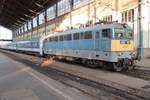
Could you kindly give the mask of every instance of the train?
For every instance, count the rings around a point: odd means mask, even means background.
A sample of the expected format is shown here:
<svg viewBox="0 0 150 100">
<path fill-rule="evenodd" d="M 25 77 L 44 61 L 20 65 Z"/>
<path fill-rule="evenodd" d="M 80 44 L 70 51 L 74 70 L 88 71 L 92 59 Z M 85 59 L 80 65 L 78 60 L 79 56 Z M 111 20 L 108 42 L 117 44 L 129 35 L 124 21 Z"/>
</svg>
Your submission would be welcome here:
<svg viewBox="0 0 150 100">
<path fill-rule="evenodd" d="M 14 42 L 4 47 L 5 49 L 19 51 L 28 52 L 32 52 L 42 55 L 40 56 L 48 55 L 73 61 L 79 61 L 84 64 L 96 66 L 101 66 L 110 68 L 114 70 L 115 71 L 122 71 L 126 69 L 130 69 L 133 68 L 135 60 L 137 59 L 137 56 L 136 51 L 134 46 L 133 35 L 133 30 L 128 26 L 123 24 L 117 23 L 109 23 L 105 24 L 96 24 L 91 26 L 74 29 L 67 30 L 62 32 L 52 33 L 46 36 L 41 37 L 38 41 L 31 41 L 33 40 L 26 41 Z"/>
</svg>

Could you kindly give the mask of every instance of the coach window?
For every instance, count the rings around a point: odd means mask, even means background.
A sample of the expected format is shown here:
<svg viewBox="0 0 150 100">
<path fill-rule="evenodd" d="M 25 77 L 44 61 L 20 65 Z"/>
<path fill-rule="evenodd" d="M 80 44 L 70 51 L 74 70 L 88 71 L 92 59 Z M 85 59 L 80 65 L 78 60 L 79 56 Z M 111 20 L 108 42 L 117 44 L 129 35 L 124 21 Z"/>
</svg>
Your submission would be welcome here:
<svg viewBox="0 0 150 100">
<path fill-rule="evenodd" d="M 45 42 L 48 42 L 48 39 L 45 39 Z"/>
<path fill-rule="evenodd" d="M 37 17 L 36 17 L 34 18 L 33 19 L 33 27 L 37 27 Z"/>
<path fill-rule="evenodd" d="M 50 36 L 49 41 L 50 42 L 52 42 L 52 38 Z"/>
<path fill-rule="evenodd" d="M 84 39 L 92 39 L 92 32 L 90 31 L 86 32 L 84 34 Z"/>
<path fill-rule="evenodd" d="M 110 29 L 103 29 L 102 32 L 102 37 L 106 38 L 110 38 Z"/>
<path fill-rule="evenodd" d="M 74 35 L 73 33 L 73 39 L 75 40 L 79 40 L 80 38 L 79 37 L 79 33 L 75 33 Z"/>
<path fill-rule="evenodd" d="M 59 41 L 63 41 L 63 36 L 60 36 L 59 39 Z"/>
</svg>

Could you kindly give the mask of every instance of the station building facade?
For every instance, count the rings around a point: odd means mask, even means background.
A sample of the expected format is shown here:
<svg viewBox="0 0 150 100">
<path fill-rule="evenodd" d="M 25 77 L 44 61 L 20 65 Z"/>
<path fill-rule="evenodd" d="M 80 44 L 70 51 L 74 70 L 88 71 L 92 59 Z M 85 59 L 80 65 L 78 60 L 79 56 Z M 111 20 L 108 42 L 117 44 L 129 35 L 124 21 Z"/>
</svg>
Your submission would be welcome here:
<svg viewBox="0 0 150 100">
<path fill-rule="evenodd" d="M 14 30 L 13 31 L 13 41 L 18 41 L 33 40 L 38 41 L 38 39 L 42 36 L 49 34 L 53 34 L 55 33 L 59 34 L 59 32 L 67 30 L 73 28 L 77 28 L 93 24 L 99 21 L 99 20 L 110 21 L 108 22 L 116 21 L 119 23 L 125 23 L 129 25 L 133 28 L 134 32 L 133 34 L 135 43 L 135 47 L 138 47 L 139 43 L 139 19 L 141 18 L 143 37 L 143 42 L 145 50 L 150 48 L 150 1 L 148 0 L 60 0 L 55 4 L 43 11 L 33 18 L 25 23 L 21 26 Z M 141 5 L 141 15 L 139 15 L 139 8 Z"/>
</svg>

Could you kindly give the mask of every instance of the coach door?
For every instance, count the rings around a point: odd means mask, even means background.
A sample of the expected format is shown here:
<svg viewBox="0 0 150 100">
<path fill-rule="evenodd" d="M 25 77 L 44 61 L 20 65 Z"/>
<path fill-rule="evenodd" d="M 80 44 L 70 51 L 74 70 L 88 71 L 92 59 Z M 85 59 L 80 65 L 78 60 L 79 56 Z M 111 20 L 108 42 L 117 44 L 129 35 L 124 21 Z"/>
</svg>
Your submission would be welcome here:
<svg viewBox="0 0 150 100">
<path fill-rule="evenodd" d="M 102 35 L 101 38 L 101 49 L 104 51 L 110 51 L 110 47 L 111 39 L 111 30 L 109 29 L 102 29 L 101 34 Z"/>
</svg>

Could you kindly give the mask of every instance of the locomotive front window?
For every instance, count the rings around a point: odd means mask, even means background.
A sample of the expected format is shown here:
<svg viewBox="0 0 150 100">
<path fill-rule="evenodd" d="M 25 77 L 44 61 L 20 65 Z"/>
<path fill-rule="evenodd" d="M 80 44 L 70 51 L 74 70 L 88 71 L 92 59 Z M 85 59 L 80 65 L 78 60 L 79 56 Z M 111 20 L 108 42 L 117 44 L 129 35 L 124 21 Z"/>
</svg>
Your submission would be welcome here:
<svg viewBox="0 0 150 100">
<path fill-rule="evenodd" d="M 117 28 L 115 29 L 114 30 L 114 37 L 117 39 L 130 39 L 132 37 L 131 34 L 124 29 L 122 28 Z"/>
<path fill-rule="evenodd" d="M 106 38 L 110 38 L 111 34 L 110 36 L 110 29 L 103 29 L 102 32 L 102 37 Z"/>
</svg>

